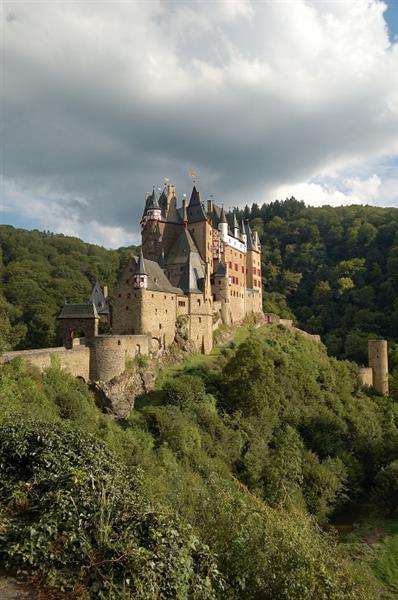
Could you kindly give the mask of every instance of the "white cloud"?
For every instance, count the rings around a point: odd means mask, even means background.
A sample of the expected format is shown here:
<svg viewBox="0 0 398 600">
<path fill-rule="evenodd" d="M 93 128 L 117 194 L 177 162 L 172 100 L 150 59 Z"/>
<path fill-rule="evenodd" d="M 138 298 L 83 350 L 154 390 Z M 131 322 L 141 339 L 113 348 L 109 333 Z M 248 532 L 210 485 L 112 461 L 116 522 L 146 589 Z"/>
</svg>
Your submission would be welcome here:
<svg viewBox="0 0 398 600">
<path fill-rule="evenodd" d="M 4 81 L 2 113 L 4 123 L 2 161 L 4 180 L 22 192 L 18 210 L 25 215 L 31 198 L 40 198 L 44 226 L 72 229 L 85 237 L 109 238 L 109 244 L 131 235 L 141 213 L 144 192 L 167 176 L 174 180 L 180 192 L 188 192 L 187 171 L 198 169 L 202 188 L 228 205 L 261 202 L 275 190 L 284 190 L 289 197 L 295 190 L 288 182 L 298 182 L 300 193 L 329 202 L 364 201 L 378 193 L 377 203 L 392 201 L 391 182 L 397 178 L 394 174 L 387 181 L 379 172 L 358 173 L 364 163 L 397 152 L 398 44 L 390 45 L 383 15 L 385 5 L 377 0 L 342 1 L 294 0 L 287 2 L 251 2 L 247 0 L 224 2 L 126 2 L 114 0 L 95 2 L 37 2 L 5 0 L 4 7 L 2 62 Z M 333 173 L 336 180 L 330 188 L 318 179 Z"/>
<path fill-rule="evenodd" d="M 318 206 L 325 204 L 333 206 L 337 206 L 355 204 L 386 205 L 398 205 L 398 179 L 386 179 L 384 183 L 376 173 L 366 178 L 354 177 L 348 177 L 341 180 L 337 179 L 321 182 L 305 182 L 282 185 L 271 190 L 270 195 L 270 199 L 284 199 L 293 196 L 309 205 Z"/>
</svg>

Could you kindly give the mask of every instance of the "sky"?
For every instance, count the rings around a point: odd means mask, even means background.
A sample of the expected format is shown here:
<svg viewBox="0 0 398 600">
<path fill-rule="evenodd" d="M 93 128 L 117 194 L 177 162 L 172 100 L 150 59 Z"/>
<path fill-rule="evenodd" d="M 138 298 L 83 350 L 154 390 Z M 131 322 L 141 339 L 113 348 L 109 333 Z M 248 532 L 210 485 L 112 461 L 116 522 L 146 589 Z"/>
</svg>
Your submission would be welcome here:
<svg viewBox="0 0 398 600">
<path fill-rule="evenodd" d="M 398 0 L 320 0 L 142 1 L 96 0 L 32 1 L 3 0 L 1 16 L 0 94 L 0 221 L 14 226 L 59 232 L 109 247 L 139 243 L 139 225 L 146 192 L 163 187 L 166 178 L 176 185 L 178 199 L 191 192 L 193 170 L 203 202 L 212 195 L 215 202 L 229 207 L 268 202 L 293 196 L 311 205 L 367 204 L 398 207 Z"/>
</svg>

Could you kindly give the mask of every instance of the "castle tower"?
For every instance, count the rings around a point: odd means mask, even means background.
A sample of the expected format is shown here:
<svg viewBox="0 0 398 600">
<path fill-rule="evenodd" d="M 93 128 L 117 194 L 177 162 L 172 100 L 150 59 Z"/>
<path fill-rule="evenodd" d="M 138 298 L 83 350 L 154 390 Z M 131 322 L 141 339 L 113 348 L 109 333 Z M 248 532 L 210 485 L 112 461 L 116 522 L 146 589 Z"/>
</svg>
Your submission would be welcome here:
<svg viewBox="0 0 398 600">
<path fill-rule="evenodd" d="M 382 395 L 388 395 L 389 391 L 388 374 L 388 365 L 387 340 L 368 340 L 368 349 L 369 365 L 372 369 L 373 373 L 373 386 L 378 393 Z"/>
<path fill-rule="evenodd" d="M 163 248 L 163 238 L 164 220 L 162 217 L 162 212 L 156 196 L 155 189 L 153 191 L 147 198 L 143 215 L 141 222 L 142 236 L 142 247 L 144 255 L 148 259 L 160 262 Z"/>
</svg>

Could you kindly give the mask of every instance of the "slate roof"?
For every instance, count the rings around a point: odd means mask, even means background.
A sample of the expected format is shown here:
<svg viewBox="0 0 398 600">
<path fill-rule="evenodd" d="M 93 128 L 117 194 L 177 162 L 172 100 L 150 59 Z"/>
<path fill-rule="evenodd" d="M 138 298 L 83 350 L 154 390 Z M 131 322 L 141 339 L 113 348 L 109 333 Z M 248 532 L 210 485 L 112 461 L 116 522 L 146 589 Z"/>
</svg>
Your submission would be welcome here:
<svg viewBox="0 0 398 600">
<path fill-rule="evenodd" d="M 217 267 L 214 273 L 215 276 L 225 276 L 226 274 L 226 266 L 224 263 L 220 262 Z"/>
<path fill-rule="evenodd" d="M 207 221 L 207 218 L 204 206 L 200 199 L 200 195 L 196 188 L 195 184 L 191 194 L 189 205 L 188 203 L 187 211 L 188 219 L 189 223 L 203 221 Z"/>
<path fill-rule="evenodd" d="M 189 255 L 182 271 L 179 283 L 180 288 L 182 289 L 184 293 L 200 293 L 203 291 L 203 287 L 205 274 L 203 266 L 198 260 L 199 256 L 197 252 L 195 253 L 191 252 Z"/>
<path fill-rule="evenodd" d="M 138 256 L 138 259 L 136 269 L 136 273 L 140 274 L 141 275 L 147 275 L 142 249 L 141 247 L 139 258 Z"/>
<path fill-rule="evenodd" d="M 93 287 L 92 291 L 88 299 L 90 303 L 94 301 L 98 314 L 109 314 L 109 306 L 107 300 L 106 300 L 99 282 L 96 282 Z"/>
<path fill-rule="evenodd" d="M 147 284 L 147 290 L 166 292 L 171 293 L 181 294 L 181 289 L 173 286 L 168 279 L 160 266 L 157 262 L 147 259 L 143 258 L 143 267 L 148 277 Z M 138 272 L 138 268 L 139 258 L 135 256 L 136 266 L 136 273 Z"/>
<path fill-rule="evenodd" d="M 95 305 L 92 301 L 91 303 L 81 304 L 65 304 L 62 309 L 58 319 L 75 319 L 80 318 L 84 319 L 91 318 L 98 318 L 98 313 L 96 309 Z"/>
<path fill-rule="evenodd" d="M 247 251 L 256 250 L 255 246 L 254 248 L 253 236 L 252 231 L 250 225 L 248 221 L 246 221 L 245 226 L 245 230 L 247 238 Z"/>
<path fill-rule="evenodd" d="M 165 260 L 165 264 L 180 264 L 186 262 L 190 252 L 199 252 L 192 237 L 187 229 L 182 229 L 178 237 L 172 246 Z"/>
</svg>

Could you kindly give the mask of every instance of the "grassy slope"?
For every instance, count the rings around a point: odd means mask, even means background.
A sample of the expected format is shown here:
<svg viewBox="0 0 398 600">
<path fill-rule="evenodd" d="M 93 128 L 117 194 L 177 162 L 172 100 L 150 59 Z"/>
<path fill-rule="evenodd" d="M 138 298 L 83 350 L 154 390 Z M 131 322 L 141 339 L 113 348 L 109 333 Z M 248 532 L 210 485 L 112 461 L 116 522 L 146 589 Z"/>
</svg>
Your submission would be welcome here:
<svg viewBox="0 0 398 600">
<path fill-rule="evenodd" d="M 356 556 L 368 566 L 384 589 L 380 600 L 398 600 L 398 518 L 392 519 L 371 518 L 366 520 L 357 527 L 347 538 L 345 543 L 350 553 Z"/>
</svg>

